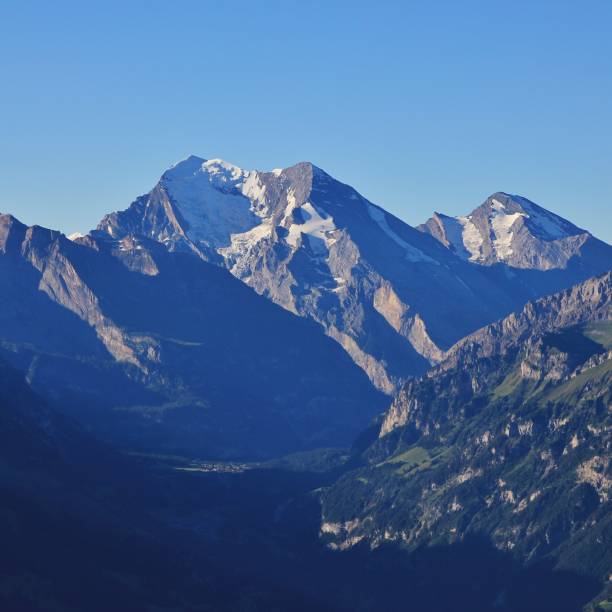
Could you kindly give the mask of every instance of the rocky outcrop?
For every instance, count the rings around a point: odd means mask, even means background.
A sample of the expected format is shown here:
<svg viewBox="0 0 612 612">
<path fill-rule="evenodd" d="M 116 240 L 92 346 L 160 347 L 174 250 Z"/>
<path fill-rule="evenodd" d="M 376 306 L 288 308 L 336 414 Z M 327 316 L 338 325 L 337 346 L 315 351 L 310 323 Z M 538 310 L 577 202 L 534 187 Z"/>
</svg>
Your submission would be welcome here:
<svg viewBox="0 0 612 612">
<path fill-rule="evenodd" d="M 502 353 L 517 345 L 530 336 L 540 334 L 582 323 L 612 319 L 612 271 L 601 276 L 589 279 L 566 290 L 527 304 L 521 311 L 483 328 L 461 340 L 446 353 L 442 367 L 447 369 L 455 367 L 467 359 L 486 357 Z"/>
<path fill-rule="evenodd" d="M 590 279 L 565 291 L 528 303 L 521 312 L 511 315 L 468 336 L 449 349 L 439 365 L 428 372 L 422 381 L 417 380 L 408 382 L 395 398 L 381 425 L 380 435 L 385 436 L 397 427 L 402 427 L 419 412 L 419 405 L 426 413 L 428 404 L 420 396 L 424 385 L 429 387 L 440 384 L 440 389 L 444 390 L 445 373 L 460 369 L 470 373 L 462 379 L 460 394 L 455 387 L 456 398 L 459 402 L 466 401 L 466 393 L 471 396 L 483 391 L 491 371 L 481 363 L 484 358 L 499 358 L 508 353 L 514 354 L 521 348 L 520 372 L 522 377 L 540 380 L 559 380 L 568 375 L 576 367 L 566 354 L 548 350 L 544 336 L 557 330 L 591 322 L 612 320 L 612 272 L 601 276 Z M 493 359 L 490 367 L 496 367 Z"/>
<path fill-rule="evenodd" d="M 458 542 L 473 534 L 489 534 L 493 545 L 529 563 L 546 558 L 605 578 L 611 562 L 610 551 L 601 545 L 609 532 L 611 467 L 608 459 L 611 439 L 612 340 L 611 277 L 610 272 L 555 295 L 528 304 L 523 311 L 475 333 L 450 350 L 445 360 L 422 377 L 406 383 L 383 418 L 377 439 L 365 448 L 358 446 L 362 465 L 321 493 L 322 511 L 321 539 L 331 548 L 344 550 L 361 541 L 374 548 L 390 541 L 412 549 L 431 543 Z"/>
<path fill-rule="evenodd" d="M 287 312 L 251 291 L 226 271 L 180 249 L 170 253 L 163 245 L 137 234 L 113 238 L 102 232 L 70 240 L 60 233 L 37 227 L 27 227 L 8 215 L 0 216 L 0 285 L 4 298 L 0 306 L 0 352 L 18 366 L 37 390 L 57 400 L 78 419 L 112 441 L 208 456 L 262 456 L 315 446 L 347 444 L 385 404 L 384 397 L 375 390 L 365 375 L 319 326 Z"/>
</svg>

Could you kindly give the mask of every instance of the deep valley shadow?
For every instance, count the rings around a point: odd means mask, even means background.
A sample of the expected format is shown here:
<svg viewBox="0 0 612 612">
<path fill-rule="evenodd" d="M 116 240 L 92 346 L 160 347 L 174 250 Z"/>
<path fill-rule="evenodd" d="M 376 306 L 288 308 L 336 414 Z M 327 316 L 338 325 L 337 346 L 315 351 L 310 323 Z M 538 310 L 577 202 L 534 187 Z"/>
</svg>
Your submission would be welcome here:
<svg viewBox="0 0 612 612">
<path fill-rule="evenodd" d="M 424 610 L 477 612 L 494 610 L 507 611 L 578 611 L 601 591 L 601 585 L 595 578 L 554 568 L 554 561 L 526 567 L 510 554 L 496 549 L 484 534 L 470 536 L 460 543 L 432 545 L 410 553 L 393 545 L 385 545 L 372 550 L 364 544 L 347 551 L 332 551 L 323 547 L 318 537 L 320 514 L 319 501 L 308 491 L 330 483 L 330 474 L 300 473 L 278 470 L 251 470 L 241 474 L 223 475 L 204 475 L 199 486 L 185 486 L 189 476 L 179 487 L 191 490 L 189 495 L 202 495 L 199 505 L 192 497 L 186 507 L 208 507 L 213 513 L 220 512 L 229 522 L 228 529 L 221 529 L 217 534 L 216 545 L 210 550 L 218 567 L 239 569 L 245 584 L 257 585 L 262 592 L 290 592 L 294 600 L 288 609 L 295 610 L 412 611 L 419 612 Z"/>
</svg>

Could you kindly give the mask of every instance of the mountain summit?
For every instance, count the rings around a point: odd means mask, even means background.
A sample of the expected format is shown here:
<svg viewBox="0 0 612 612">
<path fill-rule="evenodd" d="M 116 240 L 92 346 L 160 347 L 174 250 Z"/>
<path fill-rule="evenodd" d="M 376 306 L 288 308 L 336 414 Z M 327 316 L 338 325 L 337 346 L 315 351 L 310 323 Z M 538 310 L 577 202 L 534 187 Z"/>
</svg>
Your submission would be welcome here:
<svg viewBox="0 0 612 612">
<path fill-rule="evenodd" d="M 600 242 L 585 230 L 579 228 L 564 219 L 523 197 L 499 192 L 492 195 L 480 206 L 466 216 L 450 217 L 437 212 L 418 229 L 433 236 L 459 257 L 472 262 L 485 265 L 504 263 L 519 269 L 547 270 L 565 268 L 571 258 L 581 256 L 586 243 Z"/>
<path fill-rule="evenodd" d="M 318 322 L 364 370 L 378 389 L 392 394 L 407 377 L 420 374 L 442 358 L 444 351 L 462 337 L 522 306 L 527 300 L 563 288 L 609 268 L 612 249 L 566 221 L 524 199 L 496 193 L 468 217 L 456 219 L 437 215 L 417 231 L 311 163 L 303 162 L 288 168 L 265 172 L 244 170 L 225 161 L 191 156 L 168 169 L 150 192 L 136 200 L 127 210 L 105 216 L 96 231 L 118 241 L 128 236 L 143 236 L 163 243 L 169 251 L 186 251 L 224 267 L 256 291 L 290 311 Z M 543 276 L 547 271 L 563 273 Z"/>
</svg>

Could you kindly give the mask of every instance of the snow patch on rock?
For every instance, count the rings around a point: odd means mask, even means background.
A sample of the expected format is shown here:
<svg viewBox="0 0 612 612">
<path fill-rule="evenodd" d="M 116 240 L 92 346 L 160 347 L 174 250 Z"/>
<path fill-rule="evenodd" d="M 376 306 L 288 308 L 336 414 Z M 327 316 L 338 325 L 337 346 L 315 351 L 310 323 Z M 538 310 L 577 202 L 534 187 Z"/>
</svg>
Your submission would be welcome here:
<svg viewBox="0 0 612 612">
<path fill-rule="evenodd" d="M 462 227 L 461 239 L 461 243 L 464 248 L 469 254 L 469 261 L 475 261 L 480 259 L 483 242 L 483 238 L 477 227 L 472 221 L 470 216 L 466 217 L 458 217 L 457 220 Z"/>
<path fill-rule="evenodd" d="M 230 235 L 247 232 L 260 223 L 258 216 L 252 211 L 252 202 L 243 191 L 244 187 L 249 194 L 257 194 L 257 185 L 250 173 L 221 160 L 204 161 L 198 165 L 193 158 L 188 158 L 165 173 L 162 183 L 179 212 L 188 225 L 186 235 L 195 243 L 204 243 L 216 248 L 229 246 L 231 242 Z"/>
<path fill-rule="evenodd" d="M 492 211 L 491 224 L 495 237 L 493 241 L 493 246 L 497 255 L 500 260 L 507 260 L 513 252 L 512 247 L 513 232 L 512 228 L 515 222 L 521 217 L 528 217 L 526 213 L 517 212 L 508 215 L 505 211 L 505 206 L 499 201 L 493 198 L 492 203 Z"/>
<path fill-rule="evenodd" d="M 286 240 L 291 246 L 296 247 L 300 236 L 304 235 L 308 238 L 311 249 L 318 254 L 324 254 L 334 242 L 333 232 L 337 229 L 334 223 L 333 218 L 329 215 L 323 216 L 310 202 L 306 202 L 299 209 L 306 218 L 305 222 L 300 224 L 294 223 L 288 228 L 289 232 Z"/>
</svg>

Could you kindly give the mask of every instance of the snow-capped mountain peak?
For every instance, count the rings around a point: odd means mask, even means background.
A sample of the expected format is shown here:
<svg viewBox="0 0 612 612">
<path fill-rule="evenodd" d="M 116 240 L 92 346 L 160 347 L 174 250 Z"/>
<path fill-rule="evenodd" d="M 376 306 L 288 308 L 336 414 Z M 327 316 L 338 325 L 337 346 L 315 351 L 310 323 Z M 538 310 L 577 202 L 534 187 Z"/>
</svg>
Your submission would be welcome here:
<svg viewBox="0 0 612 612">
<path fill-rule="evenodd" d="M 454 218 L 438 213 L 418 231 L 309 162 L 271 171 L 247 170 L 225 161 L 191 156 L 169 168 L 151 192 L 139 198 L 126 210 L 105 216 L 97 230 L 113 240 L 117 250 L 124 237 L 141 236 L 161 242 L 169 251 L 187 251 L 223 267 L 259 293 L 296 314 L 310 318 L 322 326 L 368 374 L 377 388 L 391 394 L 405 376 L 417 374 L 440 358 L 444 349 L 466 334 L 508 312 L 526 294 L 532 297 L 545 289 L 541 279 L 508 271 L 506 266 L 532 271 L 566 267 L 571 258 L 577 260 L 588 234 L 526 199 L 499 192 L 493 195 L 469 215 Z M 602 254 L 593 253 L 596 264 L 585 267 L 599 272 L 599 260 L 605 258 L 607 245 L 599 246 Z M 486 266 L 503 263 L 503 269 L 491 271 Z M 572 275 L 583 278 L 582 268 Z"/>
<path fill-rule="evenodd" d="M 524 197 L 499 192 L 489 197 L 483 206 L 489 205 L 493 216 L 500 216 L 519 215 L 525 218 L 525 222 L 532 232 L 542 239 L 550 241 L 564 238 L 585 232 L 568 221 L 541 207 Z"/>
<path fill-rule="evenodd" d="M 170 250 L 189 251 L 223 266 L 254 289 L 295 313 L 312 318 L 323 326 L 369 374 L 379 388 L 391 393 L 407 366 L 407 372 L 421 371 L 440 351 L 428 335 L 426 320 L 404 302 L 408 297 L 391 289 L 397 280 L 429 274 L 426 269 L 436 268 L 436 291 L 467 294 L 472 301 L 475 294 L 451 274 L 445 262 L 450 258 L 437 244 L 308 161 L 269 172 L 246 170 L 225 161 L 191 156 L 177 163 L 165 172 L 154 190 L 134 202 L 127 210 L 105 216 L 97 229 L 117 241 L 128 235 L 142 235 L 160 242 Z M 380 332 L 379 347 L 373 345 L 364 351 L 370 333 L 363 326 L 384 325 L 387 320 L 390 329 Z M 386 343 L 392 347 L 393 357 L 401 355 L 402 369 L 388 363 Z"/>
<path fill-rule="evenodd" d="M 198 156 L 190 155 L 189 156 L 172 164 L 164 173 L 162 177 L 168 176 L 176 178 L 187 175 L 192 174 L 200 169 L 203 163 L 205 163 L 207 160 Z"/>
<path fill-rule="evenodd" d="M 220 188 L 232 188 L 238 186 L 250 172 L 242 169 L 235 165 L 220 159 L 206 159 L 193 155 L 172 165 L 162 176 L 162 182 L 170 183 L 176 181 L 189 181 L 199 176 L 204 177 L 214 185 Z"/>
<path fill-rule="evenodd" d="M 466 216 L 451 217 L 438 213 L 417 229 L 430 234 L 461 258 L 476 263 L 487 265 L 503 262 L 518 268 L 548 269 L 565 266 L 570 258 L 590 234 L 566 220 L 523 197 L 502 192 L 493 194 L 480 206 Z"/>
<path fill-rule="evenodd" d="M 176 164 L 164 173 L 160 181 L 160 187 L 167 196 L 178 217 L 183 221 L 181 225 L 183 232 L 181 239 L 187 239 L 197 247 L 216 250 L 230 245 L 232 235 L 247 232 L 259 224 L 264 194 L 258 179 L 258 173 L 241 169 L 237 166 L 220 159 L 207 160 L 196 156 L 191 156 Z"/>
</svg>

